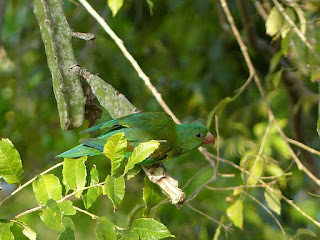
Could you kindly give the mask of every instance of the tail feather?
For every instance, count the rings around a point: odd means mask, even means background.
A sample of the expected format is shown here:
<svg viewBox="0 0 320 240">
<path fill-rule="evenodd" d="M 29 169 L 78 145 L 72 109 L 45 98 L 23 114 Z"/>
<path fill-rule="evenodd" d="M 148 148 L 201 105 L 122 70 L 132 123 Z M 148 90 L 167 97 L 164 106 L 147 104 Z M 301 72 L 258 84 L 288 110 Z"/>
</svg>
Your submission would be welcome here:
<svg viewBox="0 0 320 240">
<path fill-rule="evenodd" d="M 79 145 L 69 150 L 58 155 L 57 157 L 70 158 L 78 158 L 86 155 L 89 156 L 101 155 L 102 153 L 102 152 L 96 149 L 86 146 L 82 144 Z"/>
</svg>

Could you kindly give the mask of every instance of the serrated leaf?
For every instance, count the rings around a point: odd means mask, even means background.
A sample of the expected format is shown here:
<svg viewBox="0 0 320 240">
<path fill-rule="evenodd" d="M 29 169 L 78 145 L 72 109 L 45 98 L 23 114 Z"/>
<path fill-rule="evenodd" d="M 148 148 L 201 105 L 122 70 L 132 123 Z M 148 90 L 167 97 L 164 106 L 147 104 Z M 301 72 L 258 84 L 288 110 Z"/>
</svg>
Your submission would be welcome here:
<svg viewBox="0 0 320 240">
<path fill-rule="evenodd" d="M 143 200 L 146 204 L 146 208 L 143 214 L 145 216 L 149 213 L 150 209 L 158 204 L 162 199 L 162 195 L 161 190 L 158 185 L 155 184 L 151 182 L 147 176 L 145 176 L 144 181 L 145 185 L 143 188 Z"/>
<path fill-rule="evenodd" d="M 114 224 L 104 217 L 99 217 L 98 220 L 96 228 L 96 233 L 97 237 L 101 240 L 112 240 L 117 239 L 116 235 L 115 226 Z"/>
<path fill-rule="evenodd" d="M 273 185 L 272 188 L 275 191 L 273 191 L 268 187 L 265 188 L 264 195 L 266 201 L 270 209 L 272 210 L 279 215 L 281 214 L 281 202 L 280 204 L 281 199 L 280 195 L 277 194 L 278 193 L 280 194 L 281 194 L 281 191 L 277 185 Z"/>
<path fill-rule="evenodd" d="M 61 231 L 62 216 L 61 211 L 56 201 L 52 199 L 49 199 L 46 204 L 46 205 L 40 213 L 40 217 L 44 224 L 48 227 L 55 230 L 60 231 Z"/>
<path fill-rule="evenodd" d="M 133 152 L 130 157 L 129 156 L 128 162 L 125 168 L 124 173 L 125 174 L 135 166 L 135 164 L 139 163 L 143 161 L 149 157 L 159 146 L 160 143 L 159 142 L 155 140 L 152 140 L 144 143 L 140 143 L 136 148 L 134 148 Z"/>
<path fill-rule="evenodd" d="M 16 149 L 12 143 L 9 139 L 3 138 L 0 142 L 0 175 L 4 180 L 10 184 L 17 183 L 18 183 L 22 180 L 24 176 L 24 172 L 22 168 L 22 164 L 19 152 Z"/>
<path fill-rule="evenodd" d="M 86 178 L 87 174 L 86 170 L 85 161 L 87 160 L 87 156 L 83 156 L 83 157 L 76 159 L 70 159 L 66 158 L 64 159 L 63 168 L 63 177 L 65 181 L 65 182 L 69 187 L 72 190 L 77 191 L 84 188 L 86 183 Z M 79 198 L 81 195 L 82 191 L 80 191 L 75 194 L 75 196 Z"/>
<path fill-rule="evenodd" d="M 277 8 L 277 7 L 274 6 L 271 10 L 271 11 L 266 21 L 266 33 L 271 36 L 273 36 L 277 34 L 281 28 L 283 24 L 283 17 L 282 15 Z"/>
<path fill-rule="evenodd" d="M 106 194 L 112 202 L 114 207 L 114 211 L 116 211 L 117 208 L 122 201 L 125 194 L 125 181 L 123 176 L 116 178 L 112 176 L 108 175 L 105 181 L 104 190 L 104 194 Z"/>
<path fill-rule="evenodd" d="M 288 32 L 292 30 L 292 27 L 291 26 L 285 18 L 283 19 L 284 23 L 283 27 L 281 29 L 281 37 L 284 38 L 285 38 L 288 33 Z M 291 7 L 287 7 L 285 10 L 287 15 L 288 15 L 293 22 L 295 22 L 296 16 L 294 11 Z"/>
<path fill-rule="evenodd" d="M 99 195 L 99 189 L 102 187 L 91 187 L 93 188 L 89 188 L 87 192 L 83 196 L 83 202 L 85 206 L 86 209 L 89 209 L 96 200 Z M 90 186 L 94 185 L 99 183 L 99 176 L 98 169 L 97 171 L 95 164 L 90 171 Z"/>
<path fill-rule="evenodd" d="M 139 236 L 137 232 L 134 229 L 130 228 L 128 229 L 127 229 L 123 231 L 121 231 L 122 237 L 121 236 L 120 240 L 139 240 Z"/>
<path fill-rule="evenodd" d="M 133 169 L 132 167 L 132 169 L 128 171 L 127 176 L 127 180 L 129 180 L 137 175 L 142 170 L 141 166 L 137 165 L 135 165 Z"/>
<path fill-rule="evenodd" d="M 37 236 L 36 232 L 32 229 L 24 222 L 18 221 L 14 221 L 14 223 L 23 228 L 22 232 L 28 239 L 32 240 L 36 240 Z"/>
<path fill-rule="evenodd" d="M 108 0 L 108 5 L 112 12 L 113 16 L 114 18 L 115 16 L 122 6 L 123 4 L 123 0 Z"/>
<path fill-rule="evenodd" d="M 68 217 L 64 217 L 62 221 L 61 232 L 59 232 L 57 240 L 74 240 L 75 238 L 75 228 L 72 219 Z"/>
<path fill-rule="evenodd" d="M 110 137 L 104 147 L 104 149 L 103 153 L 110 159 L 111 163 L 111 176 L 115 175 L 117 171 L 121 164 L 121 163 L 125 156 L 125 152 L 127 148 L 127 141 L 125 137 L 124 133 L 117 133 Z"/>
<path fill-rule="evenodd" d="M 74 215 L 76 214 L 76 210 L 73 206 L 73 203 L 69 200 L 65 200 L 63 201 L 58 203 L 59 208 L 60 208 L 62 216 L 63 215 Z"/>
<path fill-rule="evenodd" d="M 0 220 L 0 239 L 7 240 L 14 240 L 14 236 L 11 231 L 10 228 L 13 224 L 13 223 L 2 220 Z"/>
<path fill-rule="evenodd" d="M 37 178 L 33 183 L 33 191 L 37 200 L 38 203 L 43 203 L 45 204 L 49 199 L 53 199 L 57 201 L 61 199 L 62 197 L 62 187 L 60 183 L 59 178 L 52 174 L 44 174 L 46 175 L 38 176 Z"/>
<path fill-rule="evenodd" d="M 227 215 L 234 225 L 241 229 L 243 228 L 243 201 L 240 199 L 236 200 L 231 206 L 227 208 Z"/>
<path fill-rule="evenodd" d="M 147 240 L 155 240 L 162 239 L 168 237 L 175 237 L 169 231 L 166 226 L 152 218 L 139 218 L 141 219 L 136 219 L 132 224 L 131 228 L 137 232 L 140 238 L 140 239 Z"/>
</svg>

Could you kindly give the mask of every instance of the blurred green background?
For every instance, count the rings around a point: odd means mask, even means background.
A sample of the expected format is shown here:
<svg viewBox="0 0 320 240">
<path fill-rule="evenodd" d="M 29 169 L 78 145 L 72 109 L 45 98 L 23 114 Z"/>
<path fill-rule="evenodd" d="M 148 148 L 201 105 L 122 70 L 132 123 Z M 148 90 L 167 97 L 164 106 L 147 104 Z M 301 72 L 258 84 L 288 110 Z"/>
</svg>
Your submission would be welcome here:
<svg viewBox="0 0 320 240">
<path fill-rule="evenodd" d="M 210 111 L 224 98 L 235 94 L 249 76 L 247 68 L 234 37 L 221 27 L 221 12 L 216 1 L 198 0 L 153 1 L 152 16 L 147 2 L 142 0 L 127 0 L 117 15 L 113 18 L 106 1 L 91 0 L 90 4 L 104 17 L 143 69 L 169 106 L 181 121 L 207 123 Z M 66 132 L 61 130 L 46 57 L 37 22 L 33 12 L 33 1 L 2 0 L 3 7 L 0 11 L 0 137 L 10 139 L 21 154 L 26 181 L 59 161 L 55 156 L 77 144 L 80 137 L 78 133 L 88 127 L 88 122 L 79 129 Z M 91 42 L 73 39 L 74 52 L 80 65 L 97 74 L 123 94 L 141 111 L 162 111 L 162 109 L 115 44 L 83 8 L 68 1 L 64 1 L 65 12 L 70 26 L 74 31 L 96 33 L 96 40 Z M 259 148 L 268 120 L 268 115 L 256 86 L 253 81 L 238 99 L 230 104 L 219 114 L 220 156 L 238 164 L 243 155 Z M 290 167 L 289 171 L 293 173 L 281 190 L 285 196 L 293 200 L 304 211 L 320 222 L 320 210 L 319 197 L 310 196 L 309 192 L 317 193 L 318 189 L 294 164 L 290 165 L 292 160 L 283 142 L 275 130 L 271 129 L 264 153 L 284 170 Z M 179 209 L 169 203 L 160 206 L 151 215 L 165 224 L 177 239 L 212 239 L 218 225 L 185 206 Z M 288 136 L 294 138 L 293 110 L 287 88 L 282 83 L 274 85 L 268 72 L 270 61 L 253 48 L 248 49 L 258 74 L 261 78 L 273 111 Z M 282 233 L 268 213 L 253 201 L 247 198 L 245 204 L 243 231 L 234 226 L 232 232 L 222 232 L 219 239 L 283 239 Z M 143 209 L 142 192 L 144 175 L 141 174 L 127 183 L 125 200 L 115 214 L 110 200 L 101 196 L 90 210 L 97 215 L 106 216 L 119 226 L 126 227 L 132 216 L 140 216 Z M 179 180 L 179 186 L 183 186 L 195 173 L 209 164 L 197 150 L 165 164 L 173 176 Z M 217 220 L 221 218 L 230 204 L 225 200 L 233 191 L 211 191 L 204 188 L 191 204 Z M 304 134 L 309 146 L 319 149 L 319 137 L 316 131 L 318 111 L 315 101 L 307 98 L 301 100 Z M 295 234 L 298 228 L 307 228 L 320 235 L 320 229 L 283 201 L 279 220 L 289 234 Z M 290 67 L 309 92 L 317 93 L 318 85 L 309 78 L 318 66 L 312 58 L 302 53 Z M 9 218 L 29 208 L 37 205 L 30 186 L 0 208 L 0 218 Z M 78 213 L 73 217 L 77 239 L 95 239 L 94 222 L 88 216 Z M 219 187 L 236 186 L 243 183 L 239 171 L 221 162 L 219 168 L 220 173 L 236 174 L 232 179 L 220 176 L 212 186 Z M 56 239 L 56 233 L 44 226 L 36 212 L 23 218 L 38 234 L 39 239 Z M 309 1 L 313 8 L 306 8 L 306 17 L 313 23 L 310 35 L 314 32 L 315 46 L 319 50 L 319 4 L 315 1 Z M 264 22 L 250 1 L 249 9 L 258 33 L 263 40 L 279 49 L 279 42 L 273 40 L 265 34 Z M 243 37 L 247 39 L 245 27 L 241 22 L 241 11 L 235 1 L 229 1 L 230 8 Z M 208 168 L 196 177 L 185 190 L 188 195 L 212 175 Z M 92 157 L 88 164 L 96 164 L 99 169 L 110 169 L 109 162 L 103 157 Z M 263 189 L 247 190 L 264 204 Z M 14 187 L 3 183 L 0 198 L 4 198 Z M 314 157 L 313 171 L 319 171 L 319 157 Z M 105 112 L 99 122 L 110 120 L 110 116 Z M 76 206 L 83 207 L 82 200 L 73 199 Z M 61 178 L 61 168 L 53 172 Z M 300 53 L 307 50 L 300 42 Z M 215 134 L 214 123 L 209 130 Z M 216 148 L 210 149 L 216 155 Z M 106 175 L 99 178 L 102 182 Z"/>
</svg>

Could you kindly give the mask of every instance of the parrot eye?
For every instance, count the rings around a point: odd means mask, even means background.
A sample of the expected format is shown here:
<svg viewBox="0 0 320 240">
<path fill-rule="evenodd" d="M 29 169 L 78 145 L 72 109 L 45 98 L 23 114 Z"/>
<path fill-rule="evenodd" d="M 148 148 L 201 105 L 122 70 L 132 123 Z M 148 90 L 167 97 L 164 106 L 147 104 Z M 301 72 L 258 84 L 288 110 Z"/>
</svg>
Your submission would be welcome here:
<svg viewBox="0 0 320 240">
<path fill-rule="evenodd" d="M 198 138 L 201 138 L 202 137 L 201 133 L 197 133 L 194 135 Z"/>
</svg>

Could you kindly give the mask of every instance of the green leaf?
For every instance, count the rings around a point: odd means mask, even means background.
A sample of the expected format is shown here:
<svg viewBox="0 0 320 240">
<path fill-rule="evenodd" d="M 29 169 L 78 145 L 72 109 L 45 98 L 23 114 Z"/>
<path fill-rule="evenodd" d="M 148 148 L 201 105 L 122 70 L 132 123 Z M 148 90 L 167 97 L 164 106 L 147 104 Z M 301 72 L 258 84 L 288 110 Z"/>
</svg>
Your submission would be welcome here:
<svg viewBox="0 0 320 240">
<path fill-rule="evenodd" d="M 14 236 L 11 231 L 10 228 L 13 224 L 14 223 L 10 222 L 4 220 L 0 220 L 0 239 L 7 240 L 14 240 Z"/>
<path fill-rule="evenodd" d="M 306 32 L 307 22 L 307 21 L 305 17 L 304 11 L 300 8 L 299 4 L 294 4 L 293 7 L 299 19 L 300 25 L 299 23 L 300 27 L 300 31 L 301 31 L 304 36 Z"/>
<path fill-rule="evenodd" d="M 127 180 L 129 180 L 137 175 L 142 170 L 141 166 L 137 165 L 135 165 L 133 169 L 132 167 L 132 169 L 128 171 L 127 176 Z"/>
<path fill-rule="evenodd" d="M 264 195 L 266 201 L 270 209 L 272 210 L 279 215 L 281 214 L 281 202 L 280 204 L 281 199 L 280 195 L 276 194 L 278 193 L 281 194 L 281 191 L 277 185 L 273 185 L 271 188 L 275 191 L 272 191 L 269 187 L 265 188 Z"/>
<path fill-rule="evenodd" d="M 58 203 L 59 208 L 60 208 L 62 216 L 63 215 L 74 215 L 76 214 L 76 210 L 73 206 L 73 203 L 69 200 L 65 200 L 63 201 Z"/>
<path fill-rule="evenodd" d="M 262 174 L 263 173 L 264 161 L 262 157 L 260 156 L 255 155 L 253 151 L 249 151 L 245 154 L 244 154 L 240 162 L 240 166 L 248 170 L 251 174 L 252 175 L 249 175 L 245 173 L 242 174 L 243 179 L 246 179 L 246 184 L 250 185 L 254 185 L 257 183 L 258 179 Z"/>
<path fill-rule="evenodd" d="M 299 228 L 296 233 L 293 237 L 293 240 L 315 240 L 319 239 L 319 236 L 310 230 L 309 229 Z"/>
<path fill-rule="evenodd" d="M 274 6 L 271 10 L 271 11 L 266 21 L 266 33 L 271 36 L 273 36 L 277 34 L 281 28 L 283 24 L 283 17 L 281 13 L 279 12 L 278 8 Z"/>
<path fill-rule="evenodd" d="M 121 163 L 125 156 L 125 152 L 127 148 L 127 141 L 125 137 L 124 133 L 117 133 L 110 137 L 104 147 L 104 151 L 103 152 L 111 161 L 111 176 L 115 175 L 117 171 L 121 164 Z"/>
<path fill-rule="evenodd" d="M 100 217 L 99 219 L 98 217 L 98 222 L 96 228 L 96 232 L 98 239 L 103 240 L 113 240 L 118 238 L 116 236 L 115 225 L 104 217 Z"/>
<path fill-rule="evenodd" d="M 46 204 L 46 206 L 45 206 L 40 214 L 40 217 L 44 224 L 48 227 L 55 230 L 60 231 L 61 231 L 62 216 L 61 211 L 56 201 L 52 199 L 49 199 Z"/>
<path fill-rule="evenodd" d="M 282 76 L 283 70 L 283 68 L 282 68 L 274 74 L 272 78 L 273 85 L 276 87 L 278 87 Z"/>
<path fill-rule="evenodd" d="M 71 190 L 78 191 L 75 195 L 78 199 L 81 195 L 82 191 L 80 191 L 79 190 L 84 188 L 86 183 L 86 178 L 87 174 L 86 170 L 85 161 L 87 160 L 87 156 L 83 156 L 83 157 L 76 159 L 70 159 L 66 158 L 64 159 L 63 170 L 63 177 L 65 181 L 65 182 L 69 187 Z"/>
<path fill-rule="evenodd" d="M 62 221 L 62 225 L 61 228 L 62 228 L 58 235 L 58 240 L 74 240 L 75 238 L 75 228 L 72 219 L 68 217 L 64 217 Z"/>
<path fill-rule="evenodd" d="M 232 221 L 235 226 L 241 229 L 243 228 L 243 201 L 240 199 L 239 199 L 235 201 L 231 206 L 227 208 L 227 215 L 231 221 Z"/>
<path fill-rule="evenodd" d="M 99 189 L 102 187 L 92 187 L 87 190 L 86 194 L 83 195 L 83 202 L 85 206 L 86 209 L 89 209 L 96 200 L 99 195 Z M 99 176 L 98 169 L 97 171 L 95 164 L 90 171 L 90 186 L 94 185 L 99 183 Z"/>
<path fill-rule="evenodd" d="M 175 237 L 169 231 L 166 226 L 152 218 L 139 218 L 141 219 L 136 219 L 132 224 L 131 228 L 137 232 L 140 238 L 140 239 L 147 240 L 155 240 L 162 239 L 168 237 Z"/>
<path fill-rule="evenodd" d="M 267 173 L 272 176 L 279 176 L 283 174 L 284 174 L 284 170 L 281 169 L 281 167 L 273 163 L 268 163 L 265 168 L 266 172 Z M 280 186 L 285 187 L 287 184 L 286 177 L 284 176 L 282 176 L 277 179 L 279 179 L 278 183 L 279 181 Z"/>
<path fill-rule="evenodd" d="M 292 31 L 290 31 L 286 34 L 285 38 L 282 38 L 281 41 L 281 50 L 284 56 L 287 56 L 288 54 L 288 53 L 290 46 L 291 39 L 292 35 Z"/>
<path fill-rule="evenodd" d="M 145 176 L 144 181 L 145 185 L 143 188 L 143 199 L 146 204 L 146 208 L 144 212 L 144 216 L 145 216 L 149 213 L 151 208 L 157 205 L 162 199 L 162 194 L 160 189 L 159 186 L 151 182 L 147 176 Z"/>
<path fill-rule="evenodd" d="M 149 157 L 159 146 L 160 143 L 159 142 L 155 140 L 152 140 L 144 143 L 140 143 L 136 148 L 134 148 L 133 152 L 130 157 L 129 156 L 128 162 L 125 168 L 124 173 L 125 174 L 135 166 L 135 164 L 139 163 L 143 161 Z"/>
<path fill-rule="evenodd" d="M 125 193 L 125 181 L 123 176 L 116 178 L 112 176 L 108 175 L 105 181 L 104 190 L 104 194 L 106 194 L 112 202 L 114 207 L 114 211 L 116 211 L 117 208 L 122 201 L 124 197 Z"/>
<path fill-rule="evenodd" d="M 20 155 L 12 143 L 9 139 L 3 138 L 0 142 L 0 175 L 5 181 L 9 183 L 9 184 L 18 183 L 22 180 L 24 176 L 24 172 L 22 168 L 22 164 L 21 160 Z"/>
<path fill-rule="evenodd" d="M 108 5 L 111 10 L 113 14 L 113 17 L 115 17 L 115 16 L 122 6 L 123 4 L 123 0 L 108 0 Z"/>
<path fill-rule="evenodd" d="M 281 37 L 284 38 L 287 36 L 288 32 L 292 30 L 292 27 L 291 26 L 285 18 L 283 19 L 284 23 L 283 27 L 281 29 Z M 285 10 L 287 15 L 288 15 L 293 22 L 295 22 L 296 18 L 296 17 L 295 13 L 293 9 L 289 7 L 288 6 Z"/>
<path fill-rule="evenodd" d="M 45 204 L 49 199 L 53 199 L 57 201 L 61 199 L 62 197 L 62 187 L 59 180 L 55 175 L 51 174 L 45 174 L 47 175 L 38 176 L 36 180 L 33 183 L 33 190 L 38 203 L 43 203 Z"/>
<path fill-rule="evenodd" d="M 25 223 L 20 221 L 14 221 L 14 223 L 15 223 L 19 226 L 23 228 L 22 232 L 28 239 L 32 240 L 36 240 L 37 236 L 36 232 L 32 229 Z M 2 239 L 1 237 L 0 239 Z"/>
<path fill-rule="evenodd" d="M 120 240 L 139 240 L 139 236 L 137 232 L 138 231 L 133 230 L 135 229 L 130 228 L 122 231 L 121 230 L 122 238 L 121 236 Z"/>
</svg>

